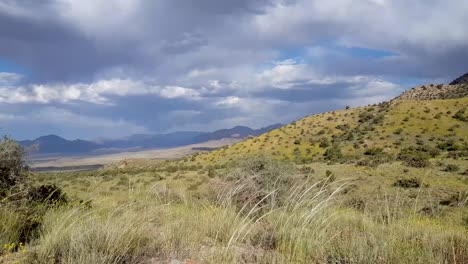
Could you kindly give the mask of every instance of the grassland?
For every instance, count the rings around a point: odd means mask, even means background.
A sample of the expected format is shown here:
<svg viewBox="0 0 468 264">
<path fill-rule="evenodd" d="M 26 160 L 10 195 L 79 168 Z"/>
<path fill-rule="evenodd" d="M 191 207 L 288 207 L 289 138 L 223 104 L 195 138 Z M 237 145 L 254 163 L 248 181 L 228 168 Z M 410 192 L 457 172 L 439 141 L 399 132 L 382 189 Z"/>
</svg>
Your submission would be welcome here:
<svg viewBox="0 0 468 264">
<path fill-rule="evenodd" d="M 0 202 L 0 242 L 6 246 L 0 251 L 0 263 L 185 263 L 228 263 L 468 263 L 468 126 L 465 109 L 468 105 L 468 98 L 453 99 L 424 101 L 402 100 L 354 109 L 348 109 L 310 116 L 268 133 L 222 149 L 173 161 L 155 162 L 138 160 L 122 164 L 110 165 L 95 171 L 56 173 L 37 173 L 29 176 L 31 186 L 56 186 L 66 194 L 66 203 L 48 205 L 24 203 L 19 205 L 12 203 L 12 194 Z"/>
<path fill-rule="evenodd" d="M 43 217 L 40 236 L 27 244 L 25 252 L 9 255 L 10 260 L 21 260 L 28 263 L 168 263 L 174 259 L 190 259 L 199 263 L 465 263 L 468 258 L 468 177 L 462 173 L 468 168 L 466 160 L 446 160 L 442 162 L 460 166 L 457 172 L 445 172 L 446 165 L 436 160 L 430 168 L 409 168 L 398 162 L 383 164 L 376 167 L 361 167 L 354 164 L 326 164 L 321 162 L 297 165 L 257 157 L 239 161 L 237 167 L 214 169 L 199 169 L 153 166 L 129 166 L 125 168 L 109 168 L 95 172 L 45 173 L 34 175 L 36 184 L 56 184 L 70 195 L 71 204 L 49 210 Z M 415 180 L 418 186 L 404 184 L 404 180 Z"/>
</svg>

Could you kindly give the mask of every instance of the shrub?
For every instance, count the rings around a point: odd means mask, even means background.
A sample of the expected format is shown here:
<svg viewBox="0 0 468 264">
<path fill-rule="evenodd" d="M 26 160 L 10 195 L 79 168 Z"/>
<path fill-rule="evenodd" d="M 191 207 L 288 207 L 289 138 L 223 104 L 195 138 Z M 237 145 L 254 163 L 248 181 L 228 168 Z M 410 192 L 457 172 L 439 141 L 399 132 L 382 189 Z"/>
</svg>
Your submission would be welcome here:
<svg viewBox="0 0 468 264">
<path fill-rule="evenodd" d="M 444 169 L 444 171 L 449 172 L 455 172 L 459 171 L 460 167 L 458 165 L 454 164 L 448 164 Z"/>
<path fill-rule="evenodd" d="M 392 185 L 396 187 L 407 188 L 420 188 L 421 186 L 421 180 L 417 178 L 411 178 L 409 179 L 400 179 L 396 181 L 396 182 Z"/>
<path fill-rule="evenodd" d="M 452 117 L 455 119 L 466 122 L 468 121 L 468 117 L 465 116 L 465 109 L 460 109 L 462 110 L 457 111 Z"/>
<path fill-rule="evenodd" d="M 426 147 L 422 146 L 424 147 L 411 147 L 402 149 L 398 155 L 397 158 L 402 161 L 407 166 L 419 168 L 427 167 L 430 166 L 429 158 L 437 156 L 438 152 L 437 150 Z"/>
<path fill-rule="evenodd" d="M 383 148 L 375 147 L 374 148 L 370 148 L 365 151 L 364 153 L 365 155 L 374 156 L 382 153 L 383 152 Z"/>
<path fill-rule="evenodd" d="M 63 204 L 67 203 L 67 198 L 66 196 L 60 188 L 55 185 L 40 185 L 42 186 L 35 187 L 31 187 L 28 191 L 28 200 L 44 204 Z"/>
<path fill-rule="evenodd" d="M 266 195 L 272 191 L 277 190 L 274 196 L 270 196 L 270 201 L 280 202 L 287 193 L 287 189 L 290 188 L 293 183 L 292 175 L 294 175 L 295 169 L 292 163 L 275 160 L 265 156 L 255 156 L 237 160 L 236 165 L 234 170 L 230 172 L 228 177 L 234 179 L 234 184 L 238 185 L 240 183 L 243 187 L 237 190 L 230 190 L 233 186 L 226 186 L 230 193 L 232 201 L 237 206 L 242 208 L 245 204 L 249 207 L 254 205 L 260 201 Z M 263 203 L 269 202 L 265 200 Z"/>
<path fill-rule="evenodd" d="M 343 156 L 343 155 L 340 148 L 338 146 L 334 146 L 327 149 L 324 154 L 325 159 L 331 161 L 336 161 L 344 157 Z"/>
<path fill-rule="evenodd" d="M 374 114 L 368 112 L 364 112 L 359 115 L 359 119 L 358 122 L 363 123 L 364 123 L 375 118 Z"/>
<path fill-rule="evenodd" d="M 216 175 L 216 171 L 211 165 L 208 169 L 208 177 L 210 178 L 214 178 Z"/>
<path fill-rule="evenodd" d="M 403 131 L 403 129 L 401 128 L 396 129 L 393 133 L 393 134 L 400 135 Z"/>
<path fill-rule="evenodd" d="M 449 140 L 445 140 L 445 141 L 438 144 L 437 147 L 438 148 L 442 150 L 451 151 L 455 151 L 459 149 L 460 148 L 455 142 L 453 139 L 447 139 Z"/>
<path fill-rule="evenodd" d="M 326 138 L 321 138 L 320 140 L 319 147 L 324 148 L 328 147 L 330 144 L 329 140 Z"/>
<path fill-rule="evenodd" d="M 27 167 L 24 157 L 24 150 L 20 145 L 10 138 L 5 137 L 0 140 L 0 197 L 8 190 L 13 186 L 24 182 L 26 177 Z"/>
</svg>

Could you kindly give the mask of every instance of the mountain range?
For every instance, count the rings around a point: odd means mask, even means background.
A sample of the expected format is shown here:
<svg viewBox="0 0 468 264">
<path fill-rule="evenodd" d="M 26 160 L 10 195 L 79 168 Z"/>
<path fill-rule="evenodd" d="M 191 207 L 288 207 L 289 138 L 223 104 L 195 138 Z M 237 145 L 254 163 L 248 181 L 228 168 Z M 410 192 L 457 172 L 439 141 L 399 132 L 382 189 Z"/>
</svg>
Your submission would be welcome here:
<svg viewBox="0 0 468 264">
<path fill-rule="evenodd" d="M 46 135 L 33 140 L 29 140 L 19 141 L 19 144 L 26 148 L 33 155 L 49 155 L 53 154 L 70 155 L 96 153 L 114 153 L 124 151 L 177 147 L 200 143 L 215 140 L 221 140 L 227 138 L 235 138 L 242 139 L 262 134 L 282 126 L 282 124 L 275 124 L 270 126 L 258 129 L 254 129 L 244 126 L 238 126 L 228 129 L 223 129 L 212 132 L 199 132 L 193 131 L 179 132 L 175 132 L 164 134 L 138 134 L 123 138 L 115 139 L 103 139 L 95 141 L 90 141 L 78 139 L 74 140 L 68 140 L 56 135 Z"/>
</svg>

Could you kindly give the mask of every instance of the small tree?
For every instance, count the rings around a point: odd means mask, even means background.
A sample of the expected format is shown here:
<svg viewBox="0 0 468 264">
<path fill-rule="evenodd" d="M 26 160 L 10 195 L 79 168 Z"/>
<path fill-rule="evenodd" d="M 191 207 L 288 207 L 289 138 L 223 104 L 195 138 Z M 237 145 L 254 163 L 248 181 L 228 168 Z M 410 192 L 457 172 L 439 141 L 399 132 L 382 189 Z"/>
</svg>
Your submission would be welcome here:
<svg viewBox="0 0 468 264">
<path fill-rule="evenodd" d="M 9 189 L 13 186 L 18 184 L 24 182 L 26 176 L 25 173 L 28 169 L 24 158 L 25 154 L 24 149 L 15 141 L 7 137 L 2 138 L 4 139 L 0 139 L 0 194 L 4 191 Z"/>
</svg>

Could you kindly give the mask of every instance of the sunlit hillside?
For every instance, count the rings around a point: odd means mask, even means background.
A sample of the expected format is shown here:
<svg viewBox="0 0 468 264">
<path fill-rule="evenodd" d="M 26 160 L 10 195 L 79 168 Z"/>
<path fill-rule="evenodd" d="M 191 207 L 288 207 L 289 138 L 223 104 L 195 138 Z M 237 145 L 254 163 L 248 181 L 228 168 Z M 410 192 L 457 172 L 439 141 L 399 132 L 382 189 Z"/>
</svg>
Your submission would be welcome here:
<svg viewBox="0 0 468 264">
<path fill-rule="evenodd" d="M 467 151 L 468 143 L 468 97 L 430 100 L 407 99 L 403 94 L 403 98 L 398 98 L 392 101 L 364 107 L 345 109 L 308 116 L 285 126 L 267 133 L 207 154 L 198 155 L 190 159 L 190 164 L 197 164 L 204 165 L 208 163 L 224 164 L 239 157 L 247 155 L 262 153 L 283 160 L 291 160 L 302 162 L 339 159 L 344 160 L 358 160 L 373 154 L 381 154 L 397 155 L 404 148 L 408 147 L 438 149 L 442 151 L 437 156 L 448 150 L 456 152 Z M 463 86 L 463 90 L 468 90 L 468 86 Z"/>
</svg>

